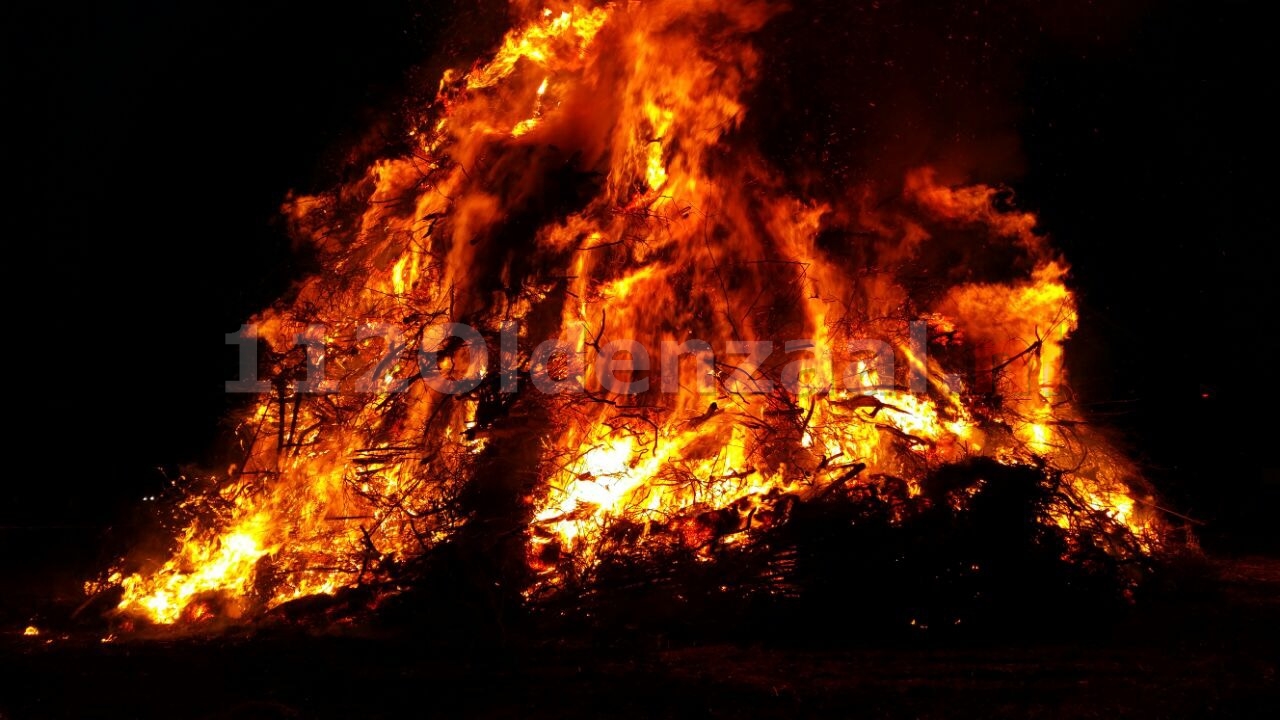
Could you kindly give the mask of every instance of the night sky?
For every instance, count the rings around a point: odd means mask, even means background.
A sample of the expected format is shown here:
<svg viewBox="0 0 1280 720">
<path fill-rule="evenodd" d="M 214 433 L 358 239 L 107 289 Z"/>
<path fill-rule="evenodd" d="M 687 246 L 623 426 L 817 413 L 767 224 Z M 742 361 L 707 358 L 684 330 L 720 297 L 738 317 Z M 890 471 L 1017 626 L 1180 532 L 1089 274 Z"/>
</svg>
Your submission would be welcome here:
<svg viewBox="0 0 1280 720">
<path fill-rule="evenodd" d="M 352 4 L 342 11 L 304 2 L 151 3 L 127 0 L 109 4 L 2 10 L 20 57 L 8 63 L 5 115 L 18 123 L 5 144 L 10 183 L 21 191 L 7 203 L 9 423 L 16 426 L 0 506 L 7 555 L 37 527 L 75 526 L 91 534 L 119 522 L 183 463 L 209 461 L 231 399 L 222 392 L 236 359 L 222 337 L 281 293 L 299 268 L 277 211 L 287 192 L 324 189 L 343 176 L 343 154 L 416 90 L 430 87 L 449 59 L 462 67 L 503 31 L 502 3 L 432 3 L 425 0 Z M 832 167 L 853 175 L 877 161 L 904 162 L 948 142 L 973 151 L 976 179 L 1005 181 L 1072 261 L 1082 304 L 1081 328 L 1071 346 L 1072 381 L 1087 409 L 1120 433 L 1177 509 L 1205 520 L 1208 541 L 1230 551 L 1274 547 L 1279 463 L 1275 458 L 1275 312 L 1274 119 L 1262 109 L 1277 99 L 1260 3 L 1014 3 L 953 3 L 943 9 L 806 2 L 766 35 L 770 42 L 812 26 L 824 40 L 785 44 L 771 65 L 780 77 L 828 68 L 794 130 L 798 157 L 814 149 L 805 132 L 831 127 L 846 138 Z M 947 120 L 941 133 L 911 125 L 905 113 L 915 107 Z M 871 94 L 881 99 L 875 116 L 844 107 Z M 900 59 L 908 74 L 889 75 L 882 57 Z"/>
</svg>

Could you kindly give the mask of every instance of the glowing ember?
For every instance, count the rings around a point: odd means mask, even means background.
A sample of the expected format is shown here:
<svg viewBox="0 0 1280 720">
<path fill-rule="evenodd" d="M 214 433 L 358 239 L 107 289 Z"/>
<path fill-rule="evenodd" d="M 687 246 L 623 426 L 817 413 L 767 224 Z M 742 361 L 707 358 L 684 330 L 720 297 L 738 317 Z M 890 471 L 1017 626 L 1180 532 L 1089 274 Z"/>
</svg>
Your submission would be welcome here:
<svg viewBox="0 0 1280 720">
<path fill-rule="evenodd" d="M 1083 424 L 1064 389 L 1063 343 L 1078 321 L 1065 263 L 1034 230 L 1035 216 L 998 207 L 995 188 L 944 184 L 930 168 L 908 174 L 895 201 L 869 210 L 856 192 L 802 198 L 738 132 L 760 59 L 749 39 L 777 10 L 756 1 L 656 0 L 542 13 L 507 35 L 491 61 L 447 76 L 408 136 L 413 151 L 374 163 L 362 178 L 329 194 L 292 198 L 285 208 L 297 235 L 312 243 L 324 269 L 252 323 L 271 351 L 271 389 L 239 420 L 243 458 L 207 492 L 191 492 L 180 509 L 187 520 L 167 561 L 121 578 L 121 612 L 163 623 L 238 616 L 377 579 L 388 568 L 446 542 L 472 518 L 459 499 L 472 484 L 494 481 L 491 460 L 516 427 L 537 432 L 539 461 L 512 471 L 534 474 L 524 531 L 538 591 L 591 568 L 607 552 L 643 552 L 651 537 L 676 535 L 692 545 L 747 542 L 751 533 L 782 521 L 781 497 L 807 499 L 835 486 L 897 479 L 909 499 L 930 471 L 976 456 L 1066 472 L 1077 500 L 1046 521 L 1068 529 L 1095 510 L 1144 543 L 1156 541 L 1157 521 L 1135 492 L 1135 472 Z M 916 268 L 981 242 L 994 267 L 951 267 L 921 283 Z M 502 368 L 440 329 L 444 323 L 468 324 L 502 359 Z M 440 360 L 434 378 L 419 373 L 419 351 Z M 532 385 L 557 385 L 581 383 L 577 393 L 546 394 Z M 556 338 L 562 351 L 539 356 L 532 346 Z M 649 386 L 622 393 L 616 385 L 646 379 Z"/>
</svg>

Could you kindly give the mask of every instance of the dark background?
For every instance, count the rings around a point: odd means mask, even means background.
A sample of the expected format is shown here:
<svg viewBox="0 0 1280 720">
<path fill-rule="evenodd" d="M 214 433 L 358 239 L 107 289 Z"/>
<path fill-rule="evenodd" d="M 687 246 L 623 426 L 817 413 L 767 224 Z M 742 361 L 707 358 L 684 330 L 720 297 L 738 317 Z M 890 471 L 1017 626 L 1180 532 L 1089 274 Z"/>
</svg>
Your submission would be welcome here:
<svg viewBox="0 0 1280 720">
<path fill-rule="evenodd" d="M 8 315 L 8 461 L 0 496 L 0 542 L 5 563 L 95 562 L 108 526 L 120 524 L 186 462 L 207 461 L 231 399 L 222 392 L 235 362 L 222 337 L 284 290 L 298 268 L 277 211 L 288 190 L 324 189 L 343 173 L 343 154 L 413 91 L 431 87 L 445 63 L 464 66 L 505 28 L 503 4 L 396 0 L 335 8 L 295 1 L 168 3 L 129 0 L 110 4 L 60 4 L 38 10 L 6 5 L 4 24 L 15 36 L 4 113 L 22 129 L 8 132 L 6 227 Z M 1086 408 L 1121 435 L 1175 508 L 1202 521 L 1206 545 L 1232 554 L 1277 549 L 1276 385 L 1272 373 L 1275 318 L 1274 119 L 1264 110 L 1276 100 L 1262 3 L 961 3 L 912 9 L 908 3 L 808 2 L 766 31 L 772 85 L 798 89 L 808 107 L 764 127 L 788 127 L 773 142 L 796 142 L 795 157 L 819 156 L 836 179 L 855 179 L 874 164 L 969 155 L 977 179 L 1007 181 L 1073 262 L 1083 321 L 1071 348 L 1072 380 Z M 871 117 L 863 97 L 879 100 Z"/>
</svg>

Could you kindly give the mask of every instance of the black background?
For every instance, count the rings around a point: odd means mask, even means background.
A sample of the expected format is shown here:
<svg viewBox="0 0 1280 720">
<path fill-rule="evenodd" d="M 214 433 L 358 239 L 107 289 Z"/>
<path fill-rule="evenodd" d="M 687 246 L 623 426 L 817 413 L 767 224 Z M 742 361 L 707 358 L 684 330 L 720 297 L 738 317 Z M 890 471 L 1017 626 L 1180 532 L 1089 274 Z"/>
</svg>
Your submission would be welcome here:
<svg viewBox="0 0 1280 720">
<path fill-rule="evenodd" d="M 6 216 L 7 368 L 8 461 L 0 496 L 0 540 L 14 557 L 76 527 L 80 541 L 123 519 L 184 463 L 208 460 L 230 400 L 222 390 L 235 365 L 222 337 L 280 294 L 298 269 L 277 211 L 288 190 L 323 189 L 341 175 L 343 153 L 413 90 L 431 87 L 445 62 L 461 66 L 497 39 L 506 24 L 502 2 L 442 3 L 402 0 L 333 8 L 297 1 L 169 3 L 129 1 L 106 4 L 61 4 L 37 11 L 6 5 L 5 25 L 16 37 L 4 113 L 22 129 L 7 131 L 8 210 Z M 783 17 L 769 38 L 800 34 L 765 65 L 792 86 L 813 87 L 808 110 L 794 118 L 796 142 L 813 150 L 812 137 L 833 128 L 844 140 L 822 150 L 841 175 L 881 160 L 906 163 L 937 149 L 969 149 L 978 179 L 1007 181 L 1073 262 L 1083 325 L 1071 345 L 1073 381 L 1087 409 L 1121 434 L 1176 509 L 1205 521 L 1205 542 L 1229 552 L 1275 548 L 1277 506 L 1275 320 L 1274 120 L 1265 109 L 1277 100 L 1261 3 L 992 3 L 952 3 L 946 7 L 816 2 Z M 842 107 L 864 92 L 880 97 L 879 121 Z M 947 120 L 910 119 L 912 109 Z"/>
</svg>

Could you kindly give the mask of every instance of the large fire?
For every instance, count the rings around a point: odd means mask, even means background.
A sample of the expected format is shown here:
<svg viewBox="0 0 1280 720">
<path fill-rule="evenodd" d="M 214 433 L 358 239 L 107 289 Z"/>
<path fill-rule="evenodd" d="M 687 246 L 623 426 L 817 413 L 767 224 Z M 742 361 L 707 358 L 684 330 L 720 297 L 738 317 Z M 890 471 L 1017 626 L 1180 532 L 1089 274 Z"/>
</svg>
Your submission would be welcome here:
<svg viewBox="0 0 1280 720">
<path fill-rule="evenodd" d="M 803 198 L 741 131 L 748 97 L 762 60 L 750 39 L 779 9 L 761 0 L 653 0 L 540 9 L 509 34 L 489 61 L 443 76 L 437 96 L 410 125 L 405 151 L 374 163 L 359 179 L 323 195 L 290 198 L 286 210 L 297 236 L 311 244 L 322 268 L 250 324 L 269 349 L 267 389 L 238 422 L 243 457 L 205 490 L 189 489 L 178 511 L 185 524 L 167 561 L 111 579 L 124 588 L 120 612 L 164 624 L 262 612 L 292 599 L 377 581 L 389 569 L 484 521 L 467 498 L 487 487 L 512 496 L 531 580 L 525 594 L 554 592 L 570 577 L 585 577 L 607 553 L 642 553 L 653 543 L 684 543 L 697 549 L 737 543 L 786 520 L 786 501 L 859 485 L 897 488 L 907 502 L 930 471 L 974 457 L 1059 470 L 1068 476 L 1073 497 L 1044 520 L 1065 529 L 1103 517 L 1144 547 L 1157 541 L 1159 524 L 1129 465 L 1081 422 L 1063 379 L 1063 343 L 1078 322 L 1066 263 L 1036 231 L 1034 215 L 1012 210 L 995 188 L 946 183 L 929 167 L 910 172 L 891 194 L 867 186 Z M 487 361 L 443 329 L 446 322 L 474 327 L 493 351 Z M 420 372 L 419 351 L 435 352 L 444 376 L 431 383 Z M 471 386 L 464 392 L 441 392 L 443 378 Z M 532 350 L 547 339 L 561 342 L 555 353 Z M 650 364 L 623 363 L 647 351 Z"/>
</svg>

